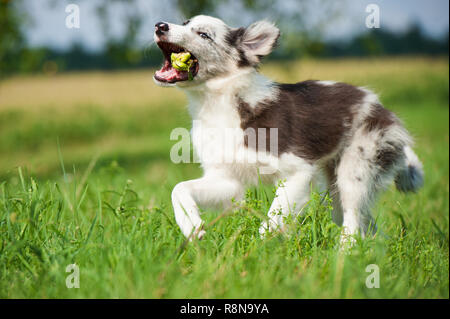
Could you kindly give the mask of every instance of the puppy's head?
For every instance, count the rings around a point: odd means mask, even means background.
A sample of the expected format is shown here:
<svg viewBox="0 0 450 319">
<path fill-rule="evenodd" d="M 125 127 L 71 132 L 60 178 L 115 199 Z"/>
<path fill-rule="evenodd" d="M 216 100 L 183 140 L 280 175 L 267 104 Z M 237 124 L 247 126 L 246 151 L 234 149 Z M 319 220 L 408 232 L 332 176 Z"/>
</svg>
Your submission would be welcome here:
<svg viewBox="0 0 450 319">
<path fill-rule="evenodd" d="M 162 51 L 164 56 L 164 63 L 161 69 L 155 73 L 154 79 L 157 84 L 164 86 L 170 86 L 177 85 L 183 87 L 195 86 L 208 80 L 236 72 L 242 68 L 255 68 L 260 62 L 262 58 L 270 53 L 276 45 L 280 33 L 278 28 L 272 23 L 265 21 L 256 22 L 246 28 L 232 28 L 226 25 L 221 19 L 200 15 L 186 21 L 181 25 L 163 22 L 158 22 L 155 26 L 154 40 Z M 191 53 L 189 70 L 184 70 L 172 67 L 171 60 L 172 53 L 179 53 L 186 52 Z"/>
</svg>

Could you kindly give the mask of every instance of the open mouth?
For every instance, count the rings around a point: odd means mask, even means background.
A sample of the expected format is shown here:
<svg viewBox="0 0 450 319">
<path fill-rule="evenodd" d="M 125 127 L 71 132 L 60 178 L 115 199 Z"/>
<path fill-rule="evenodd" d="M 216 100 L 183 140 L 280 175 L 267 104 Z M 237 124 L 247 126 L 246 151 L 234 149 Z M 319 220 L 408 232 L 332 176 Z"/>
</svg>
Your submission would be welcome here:
<svg viewBox="0 0 450 319">
<path fill-rule="evenodd" d="M 192 80 L 198 72 L 199 68 L 199 64 L 197 58 L 191 53 L 186 50 L 182 47 L 172 43 L 160 41 L 158 41 L 157 44 L 162 51 L 164 55 L 164 63 L 161 69 L 155 72 L 154 78 L 160 82 L 171 83 L 182 81 Z M 182 61 L 178 59 L 178 62 L 176 59 L 176 55 L 188 57 L 188 60 L 184 59 Z"/>
</svg>

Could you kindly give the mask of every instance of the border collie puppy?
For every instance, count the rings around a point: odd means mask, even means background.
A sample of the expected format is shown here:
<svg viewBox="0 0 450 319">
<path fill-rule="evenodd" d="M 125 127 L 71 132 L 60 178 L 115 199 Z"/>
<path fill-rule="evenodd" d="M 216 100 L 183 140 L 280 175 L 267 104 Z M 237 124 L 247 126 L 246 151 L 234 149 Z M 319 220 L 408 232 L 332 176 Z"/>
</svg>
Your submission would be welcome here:
<svg viewBox="0 0 450 319">
<path fill-rule="evenodd" d="M 188 109 L 193 120 L 192 143 L 204 170 L 203 178 L 178 183 L 172 191 L 172 201 L 176 220 L 183 234 L 189 238 L 202 238 L 205 234 L 199 208 L 226 206 L 234 199 L 242 198 L 246 186 L 257 183 L 260 178 L 266 182 L 279 183 L 275 198 L 268 212 L 268 218 L 260 227 L 259 234 L 283 230 L 286 216 L 300 214 L 309 199 L 310 183 L 324 176 L 333 201 L 333 220 L 343 228 L 342 242 L 353 241 L 353 235 L 360 233 L 363 237 L 375 229 L 370 209 L 377 194 L 395 180 L 396 188 L 401 191 L 417 191 L 423 184 L 422 165 L 412 149 L 412 140 L 398 118 L 381 105 L 376 95 L 367 89 L 343 83 L 310 80 L 293 84 L 274 83 L 257 72 L 260 60 L 275 48 L 281 31 L 269 21 L 259 21 L 245 28 L 232 28 L 219 19 L 201 15 L 186 21 L 181 25 L 158 21 L 155 27 L 154 39 L 166 58 L 162 68 L 155 73 L 154 80 L 158 85 L 179 87 L 186 93 L 189 101 Z M 184 69 L 173 66 L 173 53 L 189 53 Z M 233 134 L 226 133 L 221 135 L 234 135 L 231 144 L 219 134 L 212 134 L 212 129 Z M 275 146 L 275 151 L 261 146 L 261 141 Z M 265 129 L 269 129 L 275 134 L 266 134 Z M 231 160 L 223 159 L 233 153 Z M 244 160 L 252 157 L 258 160 Z"/>
</svg>

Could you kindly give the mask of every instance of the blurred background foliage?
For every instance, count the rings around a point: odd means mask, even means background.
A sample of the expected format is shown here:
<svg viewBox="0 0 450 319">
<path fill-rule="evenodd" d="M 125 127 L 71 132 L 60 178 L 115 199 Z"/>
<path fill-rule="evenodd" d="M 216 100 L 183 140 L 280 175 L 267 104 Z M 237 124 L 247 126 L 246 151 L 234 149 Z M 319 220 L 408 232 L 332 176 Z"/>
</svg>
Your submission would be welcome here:
<svg viewBox="0 0 450 319">
<path fill-rule="evenodd" d="M 160 61 L 160 55 L 156 46 L 144 45 L 137 40 L 137 35 L 144 20 L 148 18 L 148 12 L 141 11 L 136 0 L 96 0 L 96 17 L 100 25 L 105 44 L 100 51 L 91 51 L 81 42 L 74 42 L 69 49 L 60 49 L 48 46 L 42 47 L 30 47 L 26 42 L 25 29 L 33 27 L 33 18 L 27 10 L 26 1 L 20 0 L 0 0 L 0 76 L 6 76 L 15 73 L 55 73 L 60 71 L 83 70 L 108 70 L 140 68 L 158 65 Z M 213 0 L 170 0 L 170 5 L 177 9 L 177 15 L 181 17 L 189 17 L 202 13 L 221 17 L 226 6 L 238 3 L 239 17 L 246 16 L 251 21 L 261 17 L 268 17 L 276 21 L 283 33 L 283 40 L 278 49 L 269 57 L 276 60 L 293 59 L 306 56 L 322 57 L 401 55 L 448 55 L 448 32 L 440 38 L 432 37 L 423 32 L 419 25 L 413 23 L 403 32 L 395 32 L 385 28 L 379 29 L 369 29 L 344 41 L 326 39 L 323 35 L 323 27 L 342 15 L 341 8 L 336 2 L 326 1 L 319 1 L 321 15 L 315 14 L 315 20 L 307 19 L 312 9 L 308 1 L 289 1 L 285 6 L 274 0 L 227 0 L 223 1 Z M 113 4 L 127 4 L 121 8 L 125 10 L 122 21 L 125 31 L 119 36 L 112 34 L 111 20 L 115 18 L 112 11 L 117 10 Z M 52 0 L 42 0 L 39 5 L 54 8 L 62 3 Z M 72 1 L 62 0 L 66 5 Z"/>
</svg>

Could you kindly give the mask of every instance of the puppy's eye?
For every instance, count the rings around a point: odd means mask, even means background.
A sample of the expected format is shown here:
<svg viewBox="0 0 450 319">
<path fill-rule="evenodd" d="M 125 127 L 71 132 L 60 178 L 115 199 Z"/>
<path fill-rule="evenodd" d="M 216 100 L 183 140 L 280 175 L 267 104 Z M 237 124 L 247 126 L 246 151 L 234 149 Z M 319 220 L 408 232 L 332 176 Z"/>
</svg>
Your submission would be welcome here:
<svg viewBox="0 0 450 319">
<path fill-rule="evenodd" d="M 190 23 L 190 19 L 187 20 L 182 23 L 183 27 L 184 26 Z"/>
<path fill-rule="evenodd" d="M 201 32 L 197 32 L 199 36 L 203 38 L 204 39 L 210 39 L 209 35 L 207 33 Z"/>
</svg>

